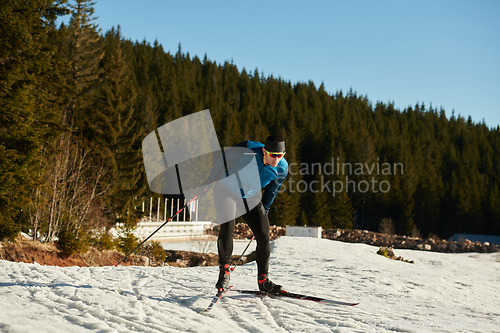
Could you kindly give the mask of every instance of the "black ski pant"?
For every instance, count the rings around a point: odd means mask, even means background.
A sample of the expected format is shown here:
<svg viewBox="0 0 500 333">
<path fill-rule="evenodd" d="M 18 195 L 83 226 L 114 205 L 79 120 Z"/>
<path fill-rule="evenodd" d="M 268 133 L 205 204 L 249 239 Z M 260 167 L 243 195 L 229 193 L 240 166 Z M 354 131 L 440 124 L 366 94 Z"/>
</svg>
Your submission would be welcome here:
<svg viewBox="0 0 500 333">
<path fill-rule="evenodd" d="M 221 226 L 217 244 L 218 245 L 219 263 L 221 265 L 230 264 L 233 248 L 233 236 L 235 225 L 235 216 L 237 208 L 237 202 L 242 199 L 236 198 L 231 194 L 223 189 L 220 189 L 226 193 L 221 199 L 221 196 L 216 204 L 216 208 L 218 219 L 229 222 L 222 223 Z M 261 202 L 258 205 L 246 213 L 242 215 L 243 221 L 250 227 L 257 242 L 256 253 L 256 261 L 258 269 L 258 274 L 268 274 L 270 253 L 269 220 Z"/>
</svg>

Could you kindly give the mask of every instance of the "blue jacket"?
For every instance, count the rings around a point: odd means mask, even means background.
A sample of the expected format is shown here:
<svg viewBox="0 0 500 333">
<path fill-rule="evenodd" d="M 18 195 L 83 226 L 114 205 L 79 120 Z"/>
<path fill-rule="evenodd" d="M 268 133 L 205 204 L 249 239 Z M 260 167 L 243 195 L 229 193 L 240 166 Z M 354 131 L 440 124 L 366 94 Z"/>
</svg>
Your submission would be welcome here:
<svg viewBox="0 0 500 333">
<path fill-rule="evenodd" d="M 227 182 L 221 181 L 222 185 L 230 192 L 237 195 L 241 195 L 246 198 L 253 196 L 259 193 L 261 187 L 264 189 L 262 197 L 262 203 L 266 211 L 270 209 L 270 207 L 281 187 L 288 173 L 288 163 L 283 157 L 275 168 L 270 165 L 264 165 L 262 148 L 264 147 L 264 144 L 253 141 L 245 141 L 235 145 L 234 147 L 239 147 L 246 148 L 254 152 L 260 178 L 260 187 L 254 180 L 244 179 L 244 176 L 239 173 L 243 183 L 250 184 L 253 186 L 247 186 L 244 188 L 252 188 L 244 192 L 240 189 L 236 182 Z M 211 179 L 217 179 L 221 171 L 222 162 L 218 162 L 210 174 Z M 243 169 L 237 164 L 232 164 L 228 169 L 230 174 Z M 241 160 L 249 157 L 242 156 Z M 238 170 L 231 170 L 232 168 Z"/>
</svg>

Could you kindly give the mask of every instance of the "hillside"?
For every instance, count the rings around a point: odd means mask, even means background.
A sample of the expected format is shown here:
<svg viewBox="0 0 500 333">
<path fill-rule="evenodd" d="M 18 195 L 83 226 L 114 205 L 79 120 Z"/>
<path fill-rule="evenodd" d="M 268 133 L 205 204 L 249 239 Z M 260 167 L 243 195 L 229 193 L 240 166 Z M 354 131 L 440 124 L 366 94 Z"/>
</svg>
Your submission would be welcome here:
<svg viewBox="0 0 500 333">
<path fill-rule="evenodd" d="M 94 23 L 97 15 L 90 0 L 78 1 L 78 6 L 65 7 L 64 3 L 51 0 L 40 2 L 6 2 L 1 13 L 3 45 L 0 106 L 0 172 L 0 239 L 15 238 L 20 230 L 27 233 L 31 230 L 48 240 L 63 239 L 84 243 L 92 230 L 135 221 L 143 216 L 130 216 L 142 199 L 166 199 L 150 191 L 146 180 L 141 147 L 145 137 L 167 123 L 202 110 L 209 109 L 219 144 L 223 148 L 245 140 L 264 141 L 269 134 L 281 134 L 285 140 L 289 173 L 270 211 L 271 224 L 280 225 L 320 225 L 324 228 L 361 229 L 376 231 L 384 219 L 391 220 L 399 235 L 449 238 L 456 233 L 500 235 L 500 127 L 491 128 L 460 116 L 447 117 L 444 109 L 420 102 L 402 109 L 358 94 L 356 90 L 329 92 L 318 82 L 293 82 L 219 59 L 199 58 L 179 49 L 175 54 L 168 52 L 157 42 L 133 41 L 122 35 L 119 27 L 102 33 Z M 72 15 L 68 25 L 56 26 L 57 16 Z"/>
</svg>

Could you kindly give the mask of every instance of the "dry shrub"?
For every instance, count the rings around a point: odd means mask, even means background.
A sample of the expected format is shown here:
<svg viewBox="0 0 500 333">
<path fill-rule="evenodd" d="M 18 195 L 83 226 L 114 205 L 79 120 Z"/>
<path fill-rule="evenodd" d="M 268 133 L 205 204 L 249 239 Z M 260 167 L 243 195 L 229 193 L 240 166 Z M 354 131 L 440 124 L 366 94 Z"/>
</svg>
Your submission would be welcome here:
<svg viewBox="0 0 500 333">
<path fill-rule="evenodd" d="M 390 218 L 384 218 L 380 221 L 379 228 L 379 232 L 383 234 L 392 235 L 396 234 L 395 233 L 395 226 L 393 220 Z"/>
</svg>

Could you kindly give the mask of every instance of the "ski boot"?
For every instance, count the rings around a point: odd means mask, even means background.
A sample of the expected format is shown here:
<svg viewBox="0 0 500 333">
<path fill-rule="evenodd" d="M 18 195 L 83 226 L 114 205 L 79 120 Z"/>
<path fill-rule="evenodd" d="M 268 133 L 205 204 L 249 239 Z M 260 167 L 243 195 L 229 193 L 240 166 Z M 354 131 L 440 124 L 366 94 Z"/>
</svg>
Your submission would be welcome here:
<svg viewBox="0 0 500 333">
<path fill-rule="evenodd" d="M 278 285 L 269 280 L 267 274 L 258 274 L 258 286 L 260 291 L 273 294 L 277 294 L 281 293 L 283 289 L 281 285 Z"/>
<path fill-rule="evenodd" d="M 230 275 L 230 268 L 229 264 L 224 264 L 226 265 L 222 265 L 218 268 L 220 269 L 219 276 L 218 280 L 215 286 L 218 289 L 216 290 L 225 289 L 229 287 Z"/>
</svg>

